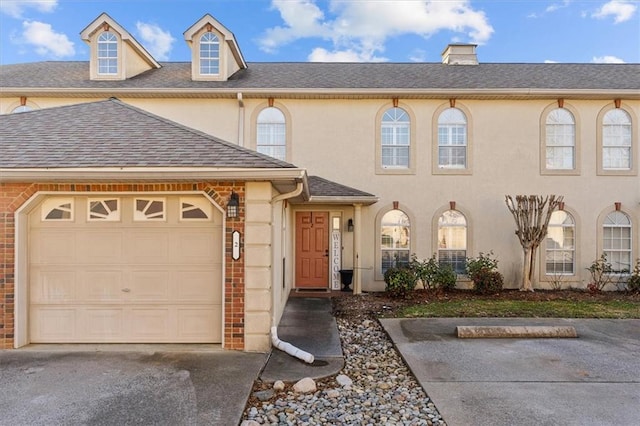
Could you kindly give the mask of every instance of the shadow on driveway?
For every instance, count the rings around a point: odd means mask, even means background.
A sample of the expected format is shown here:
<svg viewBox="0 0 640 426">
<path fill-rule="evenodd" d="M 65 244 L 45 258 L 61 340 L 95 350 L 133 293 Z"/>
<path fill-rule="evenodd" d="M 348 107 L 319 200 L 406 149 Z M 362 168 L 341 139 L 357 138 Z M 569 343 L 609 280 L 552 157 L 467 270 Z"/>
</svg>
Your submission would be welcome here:
<svg viewBox="0 0 640 426">
<path fill-rule="evenodd" d="M 172 352 L 151 351 L 122 352 L 36 351 L 19 349 L 0 351 L 0 423 L 10 425 L 85 425 L 238 425 L 253 384 L 266 360 L 266 354 L 246 353 L 220 350 L 191 352 Z"/>
</svg>

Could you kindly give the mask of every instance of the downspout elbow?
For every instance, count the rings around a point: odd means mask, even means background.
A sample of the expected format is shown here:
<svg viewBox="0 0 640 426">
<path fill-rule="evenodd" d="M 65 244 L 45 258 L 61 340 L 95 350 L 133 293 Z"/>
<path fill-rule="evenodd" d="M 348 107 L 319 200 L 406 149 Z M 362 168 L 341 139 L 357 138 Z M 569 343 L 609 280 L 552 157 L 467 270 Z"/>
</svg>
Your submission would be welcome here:
<svg viewBox="0 0 640 426">
<path fill-rule="evenodd" d="M 312 364 L 314 361 L 314 356 L 311 354 L 298 348 L 287 342 L 285 342 L 279 339 L 277 333 L 277 327 L 275 326 L 271 328 L 272 345 L 290 355 L 302 360 L 307 363 Z"/>
</svg>

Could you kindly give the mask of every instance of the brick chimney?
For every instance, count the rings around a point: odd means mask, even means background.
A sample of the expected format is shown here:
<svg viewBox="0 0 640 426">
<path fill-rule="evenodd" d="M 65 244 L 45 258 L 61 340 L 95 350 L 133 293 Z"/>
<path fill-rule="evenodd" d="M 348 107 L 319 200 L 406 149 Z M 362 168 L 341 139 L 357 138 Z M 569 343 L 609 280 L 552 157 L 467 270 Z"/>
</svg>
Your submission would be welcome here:
<svg viewBox="0 0 640 426">
<path fill-rule="evenodd" d="M 477 44 L 449 44 L 442 53 L 442 63 L 448 65 L 478 65 L 478 61 L 476 53 Z"/>
</svg>

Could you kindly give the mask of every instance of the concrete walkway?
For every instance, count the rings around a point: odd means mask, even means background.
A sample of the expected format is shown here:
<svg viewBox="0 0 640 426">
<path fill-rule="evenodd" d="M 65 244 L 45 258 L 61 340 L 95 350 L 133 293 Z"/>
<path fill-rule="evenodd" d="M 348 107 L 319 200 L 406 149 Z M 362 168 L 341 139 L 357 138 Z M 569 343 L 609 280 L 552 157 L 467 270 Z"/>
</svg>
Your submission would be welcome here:
<svg viewBox="0 0 640 426">
<path fill-rule="evenodd" d="M 316 379 L 330 376 L 338 373 L 344 367 L 344 359 L 336 321 L 332 314 L 332 306 L 331 299 L 327 297 L 289 297 L 278 328 L 278 336 L 280 340 L 290 343 L 298 348 L 314 355 L 315 359 L 314 364 L 309 364 L 280 350 L 273 348 L 268 360 L 260 376 L 263 381 L 272 382 L 279 380 L 287 382 L 294 382 L 306 377 Z"/>
<path fill-rule="evenodd" d="M 449 426 L 488 425 L 496 426 L 557 425 L 613 425 L 628 426 L 640 424 L 640 320 L 556 319 L 539 319 L 461 318 L 433 319 L 422 318 L 418 319 L 382 319 L 381 322 L 410 368 Z M 460 339 L 455 336 L 456 326 L 572 326 L 577 330 L 578 338 L 568 339 L 525 339 L 521 338 L 495 339 Z"/>
</svg>

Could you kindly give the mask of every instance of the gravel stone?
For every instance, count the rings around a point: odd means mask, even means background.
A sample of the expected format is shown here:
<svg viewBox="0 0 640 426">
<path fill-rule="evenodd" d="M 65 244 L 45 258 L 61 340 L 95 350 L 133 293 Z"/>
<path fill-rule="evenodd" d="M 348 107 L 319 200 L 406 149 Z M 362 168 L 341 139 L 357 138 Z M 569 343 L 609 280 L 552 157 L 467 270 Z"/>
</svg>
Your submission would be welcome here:
<svg viewBox="0 0 640 426">
<path fill-rule="evenodd" d="M 278 425 L 337 425 L 341 426 L 390 425 L 423 426 L 446 425 L 436 407 L 413 376 L 396 350 L 378 321 L 336 318 L 346 364 L 340 375 L 316 381 L 316 389 L 303 394 L 290 390 L 283 394 L 278 394 L 274 401 L 255 402 L 245 410 L 243 420 L 252 420 L 259 424 Z"/>
</svg>

